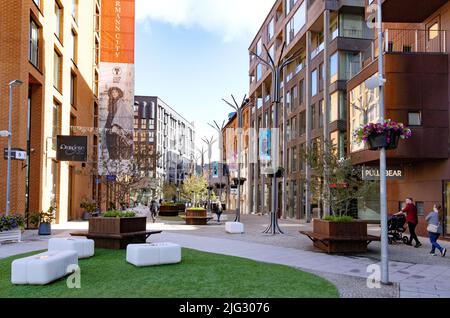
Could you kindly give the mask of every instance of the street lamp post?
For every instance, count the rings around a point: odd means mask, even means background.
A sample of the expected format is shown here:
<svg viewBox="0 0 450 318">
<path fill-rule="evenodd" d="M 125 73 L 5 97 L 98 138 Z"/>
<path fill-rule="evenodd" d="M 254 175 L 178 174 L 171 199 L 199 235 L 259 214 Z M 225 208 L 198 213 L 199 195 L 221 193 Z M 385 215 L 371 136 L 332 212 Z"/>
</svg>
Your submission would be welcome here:
<svg viewBox="0 0 450 318">
<path fill-rule="evenodd" d="M 222 163 L 223 157 L 223 139 L 222 132 L 226 125 L 224 120 L 221 127 L 216 121 L 214 121 L 214 125 L 208 123 L 208 125 L 218 132 L 219 136 L 218 138 L 219 142 L 219 170 L 219 174 L 220 194 L 220 202 L 222 202 L 222 193 L 223 195 L 222 187 L 223 167 L 223 161 Z"/>
<path fill-rule="evenodd" d="M 8 126 L 8 136 L 7 169 L 7 180 L 6 203 L 6 216 L 10 216 L 10 191 L 11 169 L 11 158 L 12 136 L 12 118 L 13 96 L 13 87 L 17 87 L 23 84 L 23 82 L 19 80 L 14 80 L 9 83 L 9 110 L 8 121 L 9 119 Z"/>
<path fill-rule="evenodd" d="M 384 284 L 389 284 L 389 271 L 388 248 L 388 235 L 387 212 L 387 196 L 386 173 L 386 149 L 383 147 L 380 151 L 380 204 L 381 236 L 381 282 Z M 384 123 L 385 118 L 384 89 L 385 80 L 383 76 L 383 41 L 382 18 L 382 1 L 377 2 L 378 43 L 379 47 L 378 68 L 379 93 L 380 119 L 381 123 Z"/>
<path fill-rule="evenodd" d="M 284 41 L 278 61 L 274 62 L 274 58 L 270 54 L 265 44 L 264 47 L 268 57 L 267 61 L 254 52 L 249 52 L 253 55 L 263 64 L 267 66 L 271 71 L 273 88 L 272 92 L 273 96 L 274 108 L 273 129 L 275 130 L 279 128 L 278 124 L 279 114 L 279 106 L 281 102 L 281 74 L 284 68 L 293 62 L 301 55 L 297 52 L 282 61 L 286 44 Z M 279 234 L 284 234 L 280 228 L 278 222 L 277 212 L 278 204 L 278 185 L 276 171 L 274 171 L 274 175 L 272 179 L 272 204 L 271 219 L 270 223 L 264 232 L 264 233 Z M 276 168 L 278 147 L 272 146 L 272 166 Z M 286 123 L 284 123 L 284 129 L 286 129 Z"/>
<path fill-rule="evenodd" d="M 243 121 L 242 117 L 244 109 L 250 101 L 247 99 L 247 95 L 245 95 L 240 106 L 232 94 L 231 96 L 233 100 L 234 105 L 224 99 L 222 100 L 237 112 L 238 120 L 238 156 L 237 160 L 238 172 L 238 182 L 237 186 L 238 191 L 238 195 L 236 211 L 236 217 L 235 222 L 240 222 L 240 211 L 241 189 L 241 163 L 242 133 Z"/>
<path fill-rule="evenodd" d="M 206 143 L 208 147 L 208 154 L 209 166 L 208 173 L 209 171 L 208 180 L 208 212 L 211 212 L 211 164 L 212 150 L 212 146 L 215 142 L 214 137 L 211 137 L 211 139 L 209 139 L 205 137 L 201 140 Z"/>
</svg>

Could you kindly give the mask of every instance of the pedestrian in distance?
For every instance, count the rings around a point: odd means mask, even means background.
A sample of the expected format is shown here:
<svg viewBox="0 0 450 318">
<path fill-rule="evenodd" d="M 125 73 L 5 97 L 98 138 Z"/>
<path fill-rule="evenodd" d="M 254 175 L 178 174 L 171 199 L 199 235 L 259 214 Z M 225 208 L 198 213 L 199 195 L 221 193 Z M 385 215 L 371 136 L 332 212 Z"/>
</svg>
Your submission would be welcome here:
<svg viewBox="0 0 450 318">
<path fill-rule="evenodd" d="M 157 204 L 155 200 L 152 200 L 151 202 L 150 209 L 151 215 L 153 222 L 154 224 L 156 220 L 157 208 Z"/>
<path fill-rule="evenodd" d="M 430 241 L 432 245 L 432 249 L 430 253 L 432 256 L 436 256 L 435 250 L 437 249 L 440 251 L 442 257 L 446 257 L 447 249 L 442 247 L 437 241 L 443 233 L 443 224 L 440 223 L 441 217 L 442 206 L 438 203 L 436 203 L 433 208 L 433 210 L 426 216 L 426 220 L 428 224 L 427 230 L 429 234 Z"/>
<path fill-rule="evenodd" d="M 418 220 L 418 216 L 417 209 L 412 198 L 407 198 L 405 201 L 406 205 L 404 209 L 396 214 L 394 215 L 399 215 L 403 214 L 406 216 L 406 220 L 410 234 L 410 238 L 408 244 L 406 244 L 412 246 L 412 243 L 413 239 L 416 243 L 414 248 L 418 248 L 422 246 L 422 245 L 417 236 L 415 232 L 415 230 L 419 222 Z"/>
</svg>

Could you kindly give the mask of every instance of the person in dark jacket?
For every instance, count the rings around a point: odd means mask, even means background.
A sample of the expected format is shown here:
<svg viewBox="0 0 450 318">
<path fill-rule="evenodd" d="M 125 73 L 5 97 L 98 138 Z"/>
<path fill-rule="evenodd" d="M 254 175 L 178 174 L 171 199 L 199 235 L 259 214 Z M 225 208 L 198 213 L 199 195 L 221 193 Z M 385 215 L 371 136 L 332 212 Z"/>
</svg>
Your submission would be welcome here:
<svg viewBox="0 0 450 318">
<path fill-rule="evenodd" d="M 405 208 L 401 211 L 396 214 L 397 215 L 404 214 L 406 217 L 406 219 L 408 226 L 410 234 L 410 238 L 408 243 L 411 247 L 413 239 L 416 243 L 415 248 L 418 248 L 422 246 L 422 245 L 417 236 L 415 232 L 415 230 L 419 222 L 418 220 L 418 216 L 417 209 L 412 198 L 407 198 L 405 202 L 406 204 Z"/>
</svg>

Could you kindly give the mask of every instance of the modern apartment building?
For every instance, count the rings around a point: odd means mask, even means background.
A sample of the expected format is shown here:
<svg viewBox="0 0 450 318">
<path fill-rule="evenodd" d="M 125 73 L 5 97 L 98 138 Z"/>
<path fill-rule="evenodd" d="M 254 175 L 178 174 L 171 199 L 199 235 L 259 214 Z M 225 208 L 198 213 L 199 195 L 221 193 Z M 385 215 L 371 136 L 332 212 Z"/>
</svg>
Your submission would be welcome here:
<svg viewBox="0 0 450 318">
<path fill-rule="evenodd" d="M 86 163 L 60 162 L 56 161 L 56 135 L 75 135 L 79 133 L 75 127 L 91 128 L 96 126 L 97 93 L 100 15 L 100 0 L 26 0 L 22 1 L 10 0 L 1 0 L 0 5 L 1 16 L 0 23 L 0 44 L 0 105 L 0 130 L 6 130 L 8 126 L 8 83 L 17 79 L 23 82 L 21 86 L 13 88 L 12 141 L 13 148 L 28 149 L 29 156 L 26 161 L 12 161 L 11 196 L 11 209 L 13 213 L 37 212 L 48 209 L 53 203 L 56 207 L 57 223 L 80 218 L 82 212 L 79 206 L 82 199 L 95 197 L 98 189 L 95 176 L 90 173 Z M 0 163 L 0 205 L 2 210 L 5 205 L 7 161 L 2 159 Z M 95 162 L 97 137 L 93 132 L 88 139 L 89 155 L 88 162 Z M 0 150 L 7 147 L 7 138 L 0 138 Z"/>
<path fill-rule="evenodd" d="M 319 202 L 314 202 L 308 187 L 312 177 L 306 166 L 299 158 L 306 144 L 323 142 L 325 133 L 328 140 L 332 140 L 342 157 L 346 152 L 347 110 L 347 82 L 361 70 L 361 59 L 373 41 L 374 35 L 365 22 L 365 0 L 277 0 L 248 49 L 265 59 L 270 55 L 274 60 L 297 55 L 298 59 L 283 70 L 281 88 L 282 97 L 278 123 L 283 137 L 281 141 L 286 140 L 285 148 L 280 142 L 279 158 L 284 158 L 281 165 L 285 167 L 286 185 L 279 179 L 279 207 L 283 212 L 284 217 L 298 219 L 311 219 Z M 253 101 L 249 117 L 249 126 L 257 130 L 273 126 L 274 110 L 273 91 L 274 85 L 270 70 L 250 53 L 249 69 L 250 81 L 250 96 Z M 271 212 L 271 180 L 263 175 L 261 161 L 256 164 L 251 163 L 248 170 L 249 194 L 247 203 L 251 212 L 260 213 Z M 282 54 L 283 42 L 285 47 Z"/>
<path fill-rule="evenodd" d="M 193 175 L 195 171 L 195 130 L 194 123 L 187 120 L 158 97 L 135 96 L 135 141 L 138 140 L 139 147 L 146 147 L 154 156 L 153 170 L 149 176 L 160 180 L 161 184 L 166 181 L 178 185 L 188 176 Z"/>
<path fill-rule="evenodd" d="M 221 191 L 226 195 L 227 210 L 236 210 L 239 197 L 237 185 L 238 179 L 238 169 L 241 168 L 240 206 L 241 213 L 249 215 L 252 211 L 249 202 L 251 202 L 249 195 L 252 192 L 251 185 L 248 181 L 248 176 L 250 172 L 250 138 L 250 111 L 252 102 L 246 104 L 242 111 L 242 119 L 241 144 L 238 143 L 239 135 L 238 115 L 235 113 L 230 114 L 228 121 L 222 132 L 223 148 L 222 154 L 223 170 L 223 177 L 212 180 L 211 185 L 216 187 L 216 192 L 220 194 L 220 184 L 226 185 L 226 189 Z M 238 165 L 239 159 L 241 164 Z"/>
<path fill-rule="evenodd" d="M 442 221 L 445 226 L 446 236 L 450 237 L 450 172 L 449 149 L 450 139 L 449 128 L 450 86 L 449 77 L 450 65 L 448 51 L 450 40 L 450 1 L 444 0 L 422 1 L 418 0 L 398 1 L 384 0 L 382 4 L 383 11 L 384 53 L 384 76 L 387 80 L 385 88 L 385 98 L 386 118 L 405 123 L 412 129 L 413 137 L 409 140 L 400 142 L 398 149 L 386 152 L 388 168 L 402 171 L 402 178 L 398 180 L 388 180 L 388 210 L 392 213 L 400 210 L 406 197 L 412 197 L 416 202 L 420 216 L 419 232 L 426 235 L 426 223 L 423 217 L 432 210 L 434 203 L 440 203 L 445 208 Z M 348 127 L 350 132 L 360 125 L 378 119 L 378 89 L 371 91 L 367 88 L 366 81 L 377 73 L 378 50 L 372 50 L 372 54 L 367 54 L 362 70 L 347 83 L 348 117 Z M 365 150 L 353 142 L 351 134 L 349 134 L 349 151 L 355 164 L 362 164 L 370 166 L 377 165 L 378 153 Z M 368 0 L 367 5 L 377 2 Z"/>
</svg>

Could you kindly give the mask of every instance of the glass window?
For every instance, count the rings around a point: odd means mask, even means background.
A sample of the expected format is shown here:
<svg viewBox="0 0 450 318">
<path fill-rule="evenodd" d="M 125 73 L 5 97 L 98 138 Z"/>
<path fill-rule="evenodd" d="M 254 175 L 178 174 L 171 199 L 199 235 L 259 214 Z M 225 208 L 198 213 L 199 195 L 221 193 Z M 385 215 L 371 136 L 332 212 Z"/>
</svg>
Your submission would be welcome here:
<svg viewBox="0 0 450 318">
<path fill-rule="evenodd" d="M 428 39 L 431 40 L 432 40 L 438 37 L 439 35 L 439 24 L 440 23 L 436 22 L 435 23 L 431 25 L 428 29 Z"/>
<path fill-rule="evenodd" d="M 294 32 L 294 36 L 298 34 L 298 33 L 305 24 L 306 22 L 306 4 L 305 6 L 306 1 L 303 1 L 303 2 L 298 9 L 294 16 L 294 27 L 293 25 Z"/>
<path fill-rule="evenodd" d="M 304 80 L 303 79 L 300 81 L 299 94 L 299 104 L 303 104 L 304 100 L 304 96 L 305 90 Z"/>
<path fill-rule="evenodd" d="M 53 82 L 54 86 L 57 90 L 61 92 L 62 80 L 61 82 L 62 66 L 62 57 L 55 49 L 54 54 L 54 73 Z"/>
<path fill-rule="evenodd" d="M 72 0 L 72 14 L 73 18 L 77 21 L 78 17 L 78 0 Z"/>
<path fill-rule="evenodd" d="M 315 96 L 318 92 L 318 78 L 317 69 L 315 69 L 311 74 L 311 84 L 312 96 Z"/>
<path fill-rule="evenodd" d="M 58 1 L 55 1 L 55 33 L 57 37 L 61 40 L 62 40 L 62 33 L 63 15 L 63 11 L 61 6 Z"/>
<path fill-rule="evenodd" d="M 70 99 L 71 105 L 75 107 L 76 103 L 76 95 L 77 79 L 76 75 L 73 73 L 71 73 L 70 92 Z"/>
<path fill-rule="evenodd" d="M 271 59 L 275 61 L 275 46 L 273 45 L 269 48 L 269 51 L 270 57 L 273 58 Z"/>
<path fill-rule="evenodd" d="M 333 83 L 337 81 L 338 79 L 338 52 L 335 52 L 330 58 L 330 82 Z"/>
<path fill-rule="evenodd" d="M 256 49 L 256 53 L 259 57 L 260 56 L 262 55 L 262 47 L 263 49 L 262 43 L 262 39 L 261 37 L 257 43 Z"/>
<path fill-rule="evenodd" d="M 330 101 L 331 99 L 330 106 L 330 114 L 329 119 L 330 123 L 331 123 L 338 120 L 339 118 L 339 96 L 338 92 L 334 92 L 334 93 L 330 95 Z"/>
<path fill-rule="evenodd" d="M 78 37 L 75 31 L 75 30 L 72 29 L 71 33 L 72 41 L 71 40 L 72 49 L 71 54 L 72 54 L 71 58 L 74 63 L 77 63 L 77 51 L 78 41 Z"/>
<path fill-rule="evenodd" d="M 409 112 L 408 115 L 408 126 L 421 126 L 422 124 L 422 117 L 421 112 Z"/>
<path fill-rule="evenodd" d="M 274 18 L 272 18 L 269 23 L 268 26 L 268 39 L 269 41 L 273 38 L 274 34 L 274 30 L 275 22 Z"/>
<path fill-rule="evenodd" d="M 35 67 L 39 68 L 39 33 L 40 31 L 38 25 L 32 19 L 30 22 L 30 36 L 29 43 L 30 47 L 29 56 L 29 60 Z"/>
<path fill-rule="evenodd" d="M 340 16 L 339 22 L 340 24 L 341 36 L 345 37 L 354 38 L 362 38 L 363 36 L 363 31 L 364 19 L 362 15 L 352 14 L 346 13 L 342 13 Z"/>
<path fill-rule="evenodd" d="M 36 6 L 40 8 L 40 0 L 33 0 L 33 1 L 36 5 Z"/>
<path fill-rule="evenodd" d="M 315 105 L 312 105 L 311 108 L 311 130 L 312 130 L 316 129 L 317 123 L 317 119 L 316 115 L 317 117 L 316 109 Z"/>
<path fill-rule="evenodd" d="M 258 64 L 256 70 L 256 79 L 257 81 L 261 80 L 262 76 L 262 65 L 260 64 Z"/>
<path fill-rule="evenodd" d="M 324 100 L 321 100 L 319 104 L 319 128 L 322 128 L 323 126 L 323 121 L 324 107 L 325 103 L 324 105 Z"/>
<path fill-rule="evenodd" d="M 291 154 L 292 160 L 291 166 L 292 168 L 292 172 L 298 171 L 297 170 L 297 147 L 293 147 L 291 152 L 292 156 Z"/>
<path fill-rule="evenodd" d="M 57 137 L 60 133 L 59 117 L 61 116 L 59 115 L 60 109 L 60 105 L 56 102 L 54 100 L 52 111 L 52 149 L 56 151 L 57 145 Z"/>
</svg>

